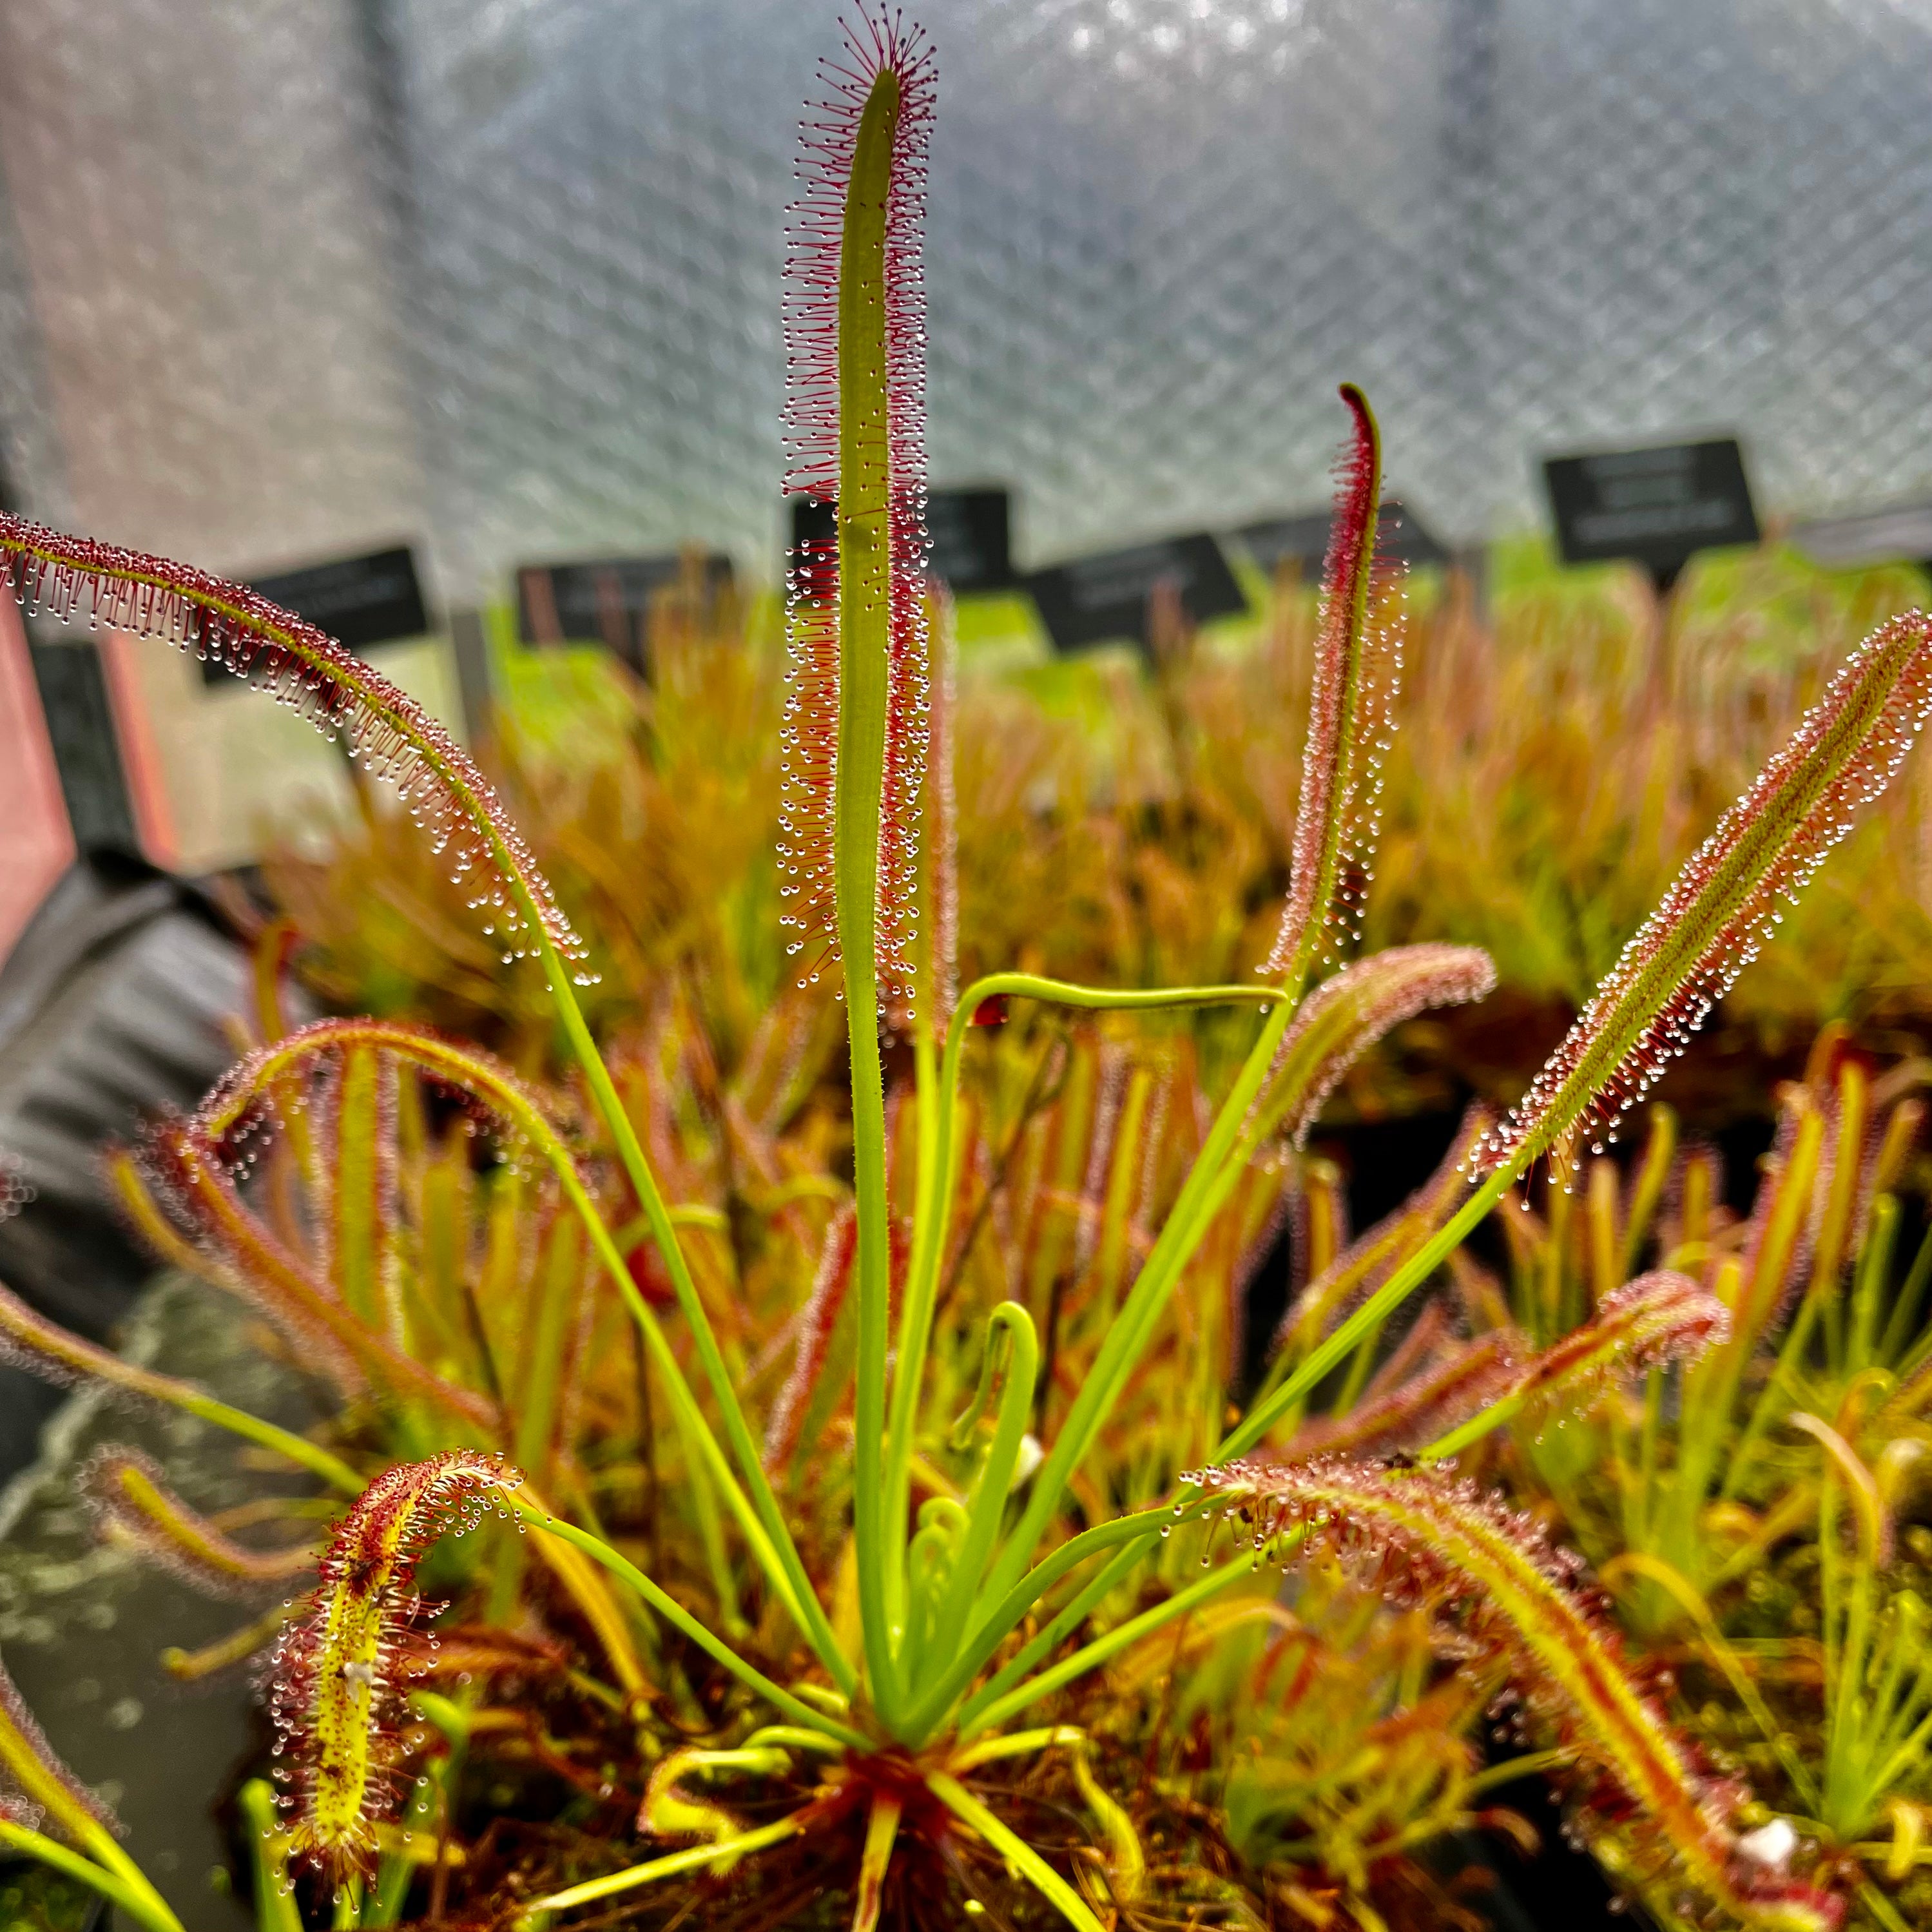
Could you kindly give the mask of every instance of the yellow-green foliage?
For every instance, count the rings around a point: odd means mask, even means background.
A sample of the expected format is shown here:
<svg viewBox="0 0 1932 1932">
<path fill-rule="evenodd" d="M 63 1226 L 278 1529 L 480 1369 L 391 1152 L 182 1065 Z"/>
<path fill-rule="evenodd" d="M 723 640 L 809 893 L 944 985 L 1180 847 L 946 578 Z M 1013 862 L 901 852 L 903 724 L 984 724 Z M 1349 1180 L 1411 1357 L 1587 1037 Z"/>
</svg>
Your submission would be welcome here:
<svg viewBox="0 0 1932 1932">
<path fill-rule="evenodd" d="M 1679 598 L 1669 695 L 1645 682 L 1656 612 L 1635 574 L 1499 568 L 1486 621 L 1458 582 L 1412 590 L 1402 729 L 1388 758 L 1386 823 L 1366 944 L 1446 939 L 1483 946 L 1496 962 L 1502 1006 L 1534 1016 L 1512 1065 L 1502 1027 L 1486 1019 L 1472 1067 L 1520 1079 L 1567 1009 L 1578 1006 L 1682 862 L 1861 635 L 1923 594 L 1916 572 L 1832 577 L 1777 549 L 1693 567 Z M 1118 656 L 1036 669 L 962 665 L 956 737 L 962 968 L 967 976 L 993 964 L 1127 985 L 1232 977 L 1266 948 L 1287 871 L 1315 616 L 1312 595 L 1287 582 L 1258 588 L 1270 612 L 1248 634 L 1180 644 L 1151 674 Z M 729 1053 L 781 981 L 774 841 L 782 668 L 769 618 L 730 601 L 694 608 L 670 602 L 655 619 L 652 685 L 584 653 L 537 718 L 513 704 L 501 712 L 490 758 L 547 871 L 591 934 L 604 976 L 586 1003 L 610 1025 L 633 1018 L 663 976 L 680 976 Z M 304 968 L 331 999 L 359 1010 L 412 1011 L 497 1044 L 527 1064 L 550 1029 L 542 989 L 501 966 L 426 850 L 393 833 L 372 804 L 370 820 L 321 862 L 281 854 L 269 877 L 308 941 Z M 1931 775 L 1922 750 L 1726 999 L 1720 1025 L 1766 1048 L 1789 1051 L 1834 1018 L 1874 1030 L 1932 1029 Z M 1387 1111 L 1387 1063 L 1348 1097 Z"/>
<path fill-rule="evenodd" d="M 1652 1253 L 1699 1276 L 1732 1312 L 1731 1339 L 1676 1376 L 1654 1374 L 1635 1390 L 1610 1389 L 1593 1419 L 1516 1430 L 1509 1457 L 1513 1484 L 1550 1499 L 1564 1529 L 1598 1564 L 1630 1630 L 1690 1661 L 1696 1730 L 1840 1856 L 1856 1876 L 1854 1922 L 1887 1928 L 1920 1922 L 1931 1898 L 1920 1857 L 1932 1796 L 1932 1685 L 1924 1676 L 1925 1452 L 1932 1442 L 1925 1306 L 1932 1239 L 1901 1255 L 1900 1226 L 1923 1227 L 1928 1167 L 1918 1144 L 1924 1062 L 1873 1067 L 1834 1028 L 1820 1037 L 1805 1076 L 1780 1094 L 1778 1131 L 1744 1215 L 1727 1208 L 1714 1150 L 1680 1145 L 1669 1112 L 1659 1109 L 1632 1174 L 1599 1159 L 1576 1197 L 1551 1190 L 1535 1209 L 1514 1204 L 1498 1216 L 1512 1256 L 1508 1299 L 1523 1322 L 1561 1329 L 1631 1259 Z"/>
</svg>

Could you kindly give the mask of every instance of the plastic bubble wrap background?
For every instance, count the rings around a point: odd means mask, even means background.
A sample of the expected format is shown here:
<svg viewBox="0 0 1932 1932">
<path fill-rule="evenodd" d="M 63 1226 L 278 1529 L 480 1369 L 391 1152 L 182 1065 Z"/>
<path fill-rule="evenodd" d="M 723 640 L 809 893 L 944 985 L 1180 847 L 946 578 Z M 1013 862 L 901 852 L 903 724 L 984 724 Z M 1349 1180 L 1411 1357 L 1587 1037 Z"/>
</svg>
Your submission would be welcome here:
<svg viewBox="0 0 1932 1932">
<path fill-rule="evenodd" d="M 1364 381 L 1384 416 L 1394 482 L 1444 535 L 1469 540 L 1539 518 L 1534 458 L 1563 446 L 1736 430 L 1767 506 L 1798 512 L 1858 508 L 1932 490 L 1932 0 L 934 0 L 923 11 L 941 61 L 928 227 L 933 480 L 1018 484 L 1022 561 L 1168 527 L 1234 520 L 1318 500 L 1342 422 L 1335 382 Z M 837 16 L 826 0 L 13 0 L 0 22 L 0 458 L 26 503 L 104 534 L 242 569 L 400 536 L 425 539 L 448 598 L 497 586 L 518 558 L 717 541 L 769 574 L 778 544 L 779 276 L 796 120 Z"/>
</svg>

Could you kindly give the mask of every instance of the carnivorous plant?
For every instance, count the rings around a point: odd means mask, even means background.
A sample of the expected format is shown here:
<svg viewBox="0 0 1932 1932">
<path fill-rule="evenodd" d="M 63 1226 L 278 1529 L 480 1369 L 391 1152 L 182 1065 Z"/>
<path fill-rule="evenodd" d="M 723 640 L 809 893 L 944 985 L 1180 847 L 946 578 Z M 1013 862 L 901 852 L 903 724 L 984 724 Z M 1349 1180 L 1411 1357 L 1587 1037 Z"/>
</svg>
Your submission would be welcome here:
<svg viewBox="0 0 1932 1932">
<path fill-rule="evenodd" d="M 708 1282 L 629 1102 L 584 1019 L 584 946 L 488 783 L 450 739 L 376 674 L 300 620 L 200 572 L 1 518 L 0 553 L 11 586 L 59 617 L 90 615 L 215 658 L 342 738 L 372 775 L 387 779 L 457 874 L 470 880 L 485 931 L 549 992 L 638 1228 L 634 1240 L 600 1208 L 597 1179 L 566 1126 L 506 1070 L 472 1050 L 404 1026 L 352 1021 L 264 1046 L 190 1120 L 164 1124 L 148 1152 L 164 1244 L 172 1221 L 212 1233 L 275 1294 L 348 1391 L 379 1390 L 410 1418 L 422 1450 L 365 1484 L 331 1450 L 200 1399 L 204 1416 L 282 1454 L 348 1498 L 301 1613 L 285 1628 L 273 1666 L 273 1706 L 289 1772 L 283 1844 L 337 1880 L 337 1923 L 393 1922 L 399 1730 L 412 1712 L 460 1748 L 460 1702 L 405 1702 L 421 1647 L 415 1579 L 452 1529 L 494 1513 L 531 1540 L 632 1692 L 641 1691 L 652 1645 L 689 1646 L 736 1684 L 746 1721 L 736 1742 L 661 1756 L 650 1772 L 640 1829 L 678 1846 L 516 1903 L 517 1923 L 550 1924 L 683 1874 L 718 1871 L 816 1839 L 852 1835 L 854 1932 L 871 1932 L 894 1891 L 965 1845 L 1002 1864 L 1068 1924 L 1096 1932 L 1144 1874 L 1117 1806 L 1083 1783 L 1097 1836 L 1112 1846 L 1099 1870 L 1046 1854 L 1001 1797 L 1004 1772 L 1043 1754 L 1076 1768 L 1093 1741 L 1052 1714 L 1060 1694 L 1155 1634 L 1275 1593 L 1269 1565 L 1334 1563 L 1456 1626 L 1590 1780 L 1579 1798 L 1582 1828 L 1635 1811 L 1646 1826 L 1625 1882 L 1661 1910 L 1684 1897 L 1754 1926 L 1811 1928 L 1834 1922 L 1834 1897 L 1803 1876 L 1754 1858 L 1732 1822 L 1736 1798 L 1672 1728 L 1571 1560 L 1446 1460 L 1532 1402 L 1557 1400 L 1579 1379 L 1700 1358 L 1728 1334 L 1737 1312 L 1701 1285 L 1659 1271 L 1629 1283 L 1540 1351 L 1496 1361 L 1467 1384 L 1488 1400 L 1473 1415 L 1432 1384 L 1395 1392 L 1418 1455 L 1386 1424 L 1352 1442 L 1297 1435 L 1390 1319 L 1535 1165 L 1568 1184 L 1576 1142 L 1613 1136 L 1932 712 L 1932 622 L 1917 614 L 1876 631 L 1839 672 L 1789 742 L 1694 855 L 1514 1112 L 1474 1125 L 1457 1165 L 1339 1288 L 1331 1280 L 1262 1393 L 1224 1426 L 1222 1389 L 1211 1381 L 1192 1468 L 1156 1472 L 1156 1492 L 1136 1499 L 1097 1490 L 1090 1478 L 1102 1440 L 1204 1242 L 1258 1156 L 1292 1139 L 1369 1041 L 1432 1005 L 1480 998 L 1487 962 L 1467 948 L 1402 947 L 1352 962 L 1378 829 L 1400 666 L 1400 585 L 1376 554 L 1382 448 L 1362 394 L 1344 386 L 1350 438 L 1340 470 L 1291 870 L 1274 947 L 1254 980 L 1151 989 L 1082 986 L 1015 970 L 952 986 L 950 851 L 930 790 L 935 686 L 925 580 L 920 246 L 934 69 L 924 38 L 896 17 L 862 16 L 804 126 L 801 197 L 788 246 L 790 482 L 836 506 L 836 538 L 795 561 L 782 858 L 798 975 L 836 982 L 850 1064 L 851 1217 L 826 1238 L 828 1288 L 846 1274 L 852 1320 L 849 1603 L 821 1594 L 720 1340 Z M 452 1382 L 389 1292 L 393 1275 L 374 1205 L 386 1186 L 398 1066 L 488 1125 L 524 1168 L 546 1175 L 641 1339 L 717 1516 L 758 1580 L 743 1617 L 788 1632 L 760 1652 L 796 1658 L 777 1675 L 725 1618 L 703 1619 L 600 1533 L 581 1490 L 559 1490 L 544 1462 L 566 1302 L 532 1330 L 493 1396 Z M 1248 1014 L 1251 1038 L 1144 1252 L 1126 1252 L 1079 1386 L 1036 1436 L 1042 1337 L 1016 1298 L 993 1309 L 977 1338 L 979 1390 L 956 1427 L 932 1400 L 962 1339 L 942 1330 L 941 1295 L 961 1234 L 962 1065 L 1009 1002 L 1037 1002 L 1093 1013 L 1226 1005 Z M 272 1127 L 298 1164 L 327 1163 L 333 1282 L 263 1238 L 238 1183 Z M 7 1825 L 41 1857 L 64 1860 L 143 1926 L 177 1922 L 98 1827 L 44 1798 L 79 1850 Z M 106 1504 L 180 1544 L 181 1513 L 133 1463 L 98 1473 Z M 140 1374 L 9 1307 L 14 1344 L 74 1372 Z M 1090 1613 L 1132 1579 L 1164 1575 L 1169 1587 L 1083 1642 Z M 788 1795 L 762 1822 L 734 1809 L 734 1790 Z M 24 1784 L 46 1756 L 16 1720 Z M 630 1264 L 647 1240 L 652 1294 Z M 1178 1551 L 1198 1558 L 1192 1580 L 1174 1576 Z M 570 1261 L 557 1264 L 560 1297 L 574 1292 Z"/>
</svg>

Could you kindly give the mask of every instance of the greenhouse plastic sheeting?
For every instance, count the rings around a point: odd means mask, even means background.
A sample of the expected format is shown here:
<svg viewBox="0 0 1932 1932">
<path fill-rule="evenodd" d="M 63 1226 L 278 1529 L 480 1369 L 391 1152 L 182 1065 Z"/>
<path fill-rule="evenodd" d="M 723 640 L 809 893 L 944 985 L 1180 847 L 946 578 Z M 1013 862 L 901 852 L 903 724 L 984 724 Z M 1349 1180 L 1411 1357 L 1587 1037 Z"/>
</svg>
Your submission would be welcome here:
<svg viewBox="0 0 1932 1932">
<path fill-rule="evenodd" d="M 1932 4 L 1927 0 L 939 0 L 924 10 L 941 63 L 928 235 L 934 479 L 1019 484 L 1022 561 L 1158 528 L 1232 522 L 1318 496 L 1342 422 L 1334 382 L 1364 381 L 1384 417 L 1393 478 L 1439 530 L 1465 542 L 1535 520 L 1534 458 L 1558 447 L 1736 430 L 1767 504 L 1797 512 L 1859 507 L 1932 488 Z M 429 542 L 448 596 L 496 587 L 518 556 L 718 541 L 769 574 L 778 544 L 779 268 L 797 116 L 837 10 L 816 0 L 14 0 L 0 14 L 0 426 L 19 494 L 103 532 L 236 568 L 410 534 Z"/>
</svg>

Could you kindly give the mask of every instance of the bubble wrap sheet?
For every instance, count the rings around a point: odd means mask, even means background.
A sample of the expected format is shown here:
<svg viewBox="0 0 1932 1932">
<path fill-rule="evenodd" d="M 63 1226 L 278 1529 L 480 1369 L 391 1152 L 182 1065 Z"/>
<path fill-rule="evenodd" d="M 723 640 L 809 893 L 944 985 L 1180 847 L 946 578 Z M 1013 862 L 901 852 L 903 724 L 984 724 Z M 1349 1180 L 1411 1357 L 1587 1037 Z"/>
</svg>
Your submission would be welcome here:
<svg viewBox="0 0 1932 1932">
<path fill-rule="evenodd" d="M 1364 381 L 1384 416 L 1393 480 L 1442 532 L 1467 541 L 1539 518 L 1534 458 L 1561 446 L 1736 430 L 1768 504 L 1800 512 L 1862 506 L 1932 489 L 1932 0 L 934 0 L 924 10 L 941 62 L 928 230 L 934 480 L 1018 484 L 1023 562 L 1165 526 L 1230 521 L 1318 499 L 1342 421 L 1333 385 Z M 778 544 L 779 269 L 796 118 L 837 16 L 826 0 L 13 0 L 0 13 L 0 454 L 29 503 L 111 536 L 237 568 L 404 535 L 427 540 L 447 596 L 496 589 L 518 557 L 718 541 L 770 575 Z"/>
</svg>

